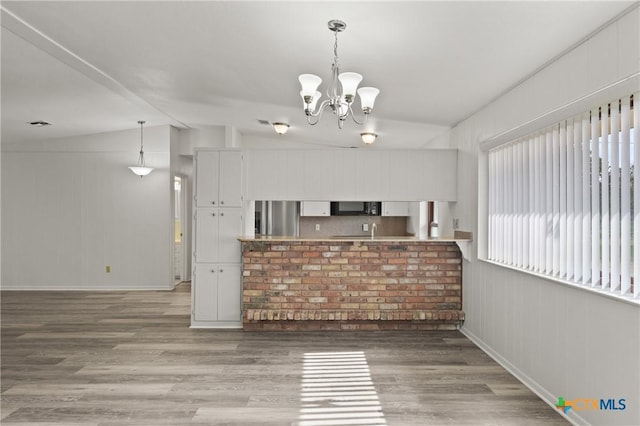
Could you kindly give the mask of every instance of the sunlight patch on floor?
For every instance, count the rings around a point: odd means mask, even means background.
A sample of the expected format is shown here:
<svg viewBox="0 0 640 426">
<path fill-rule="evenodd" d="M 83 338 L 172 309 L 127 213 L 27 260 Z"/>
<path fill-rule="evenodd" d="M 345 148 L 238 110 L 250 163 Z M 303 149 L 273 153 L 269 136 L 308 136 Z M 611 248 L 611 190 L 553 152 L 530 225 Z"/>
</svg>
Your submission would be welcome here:
<svg viewBox="0 0 640 426">
<path fill-rule="evenodd" d="M 304 358 L 299 426 L 373 425 L 387 425 L 375 388 L 371 379 L 369 368 L 364 352 L 327 352 L 305 353 Z"/>
</svg>

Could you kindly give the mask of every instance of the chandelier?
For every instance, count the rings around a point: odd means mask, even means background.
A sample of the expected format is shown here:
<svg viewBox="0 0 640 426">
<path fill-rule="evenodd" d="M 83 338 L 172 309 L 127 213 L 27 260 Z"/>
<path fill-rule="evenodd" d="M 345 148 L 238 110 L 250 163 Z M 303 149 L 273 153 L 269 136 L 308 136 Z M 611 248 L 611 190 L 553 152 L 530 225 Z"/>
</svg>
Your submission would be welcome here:
<svg viewBox="0 0 640 426">
<path fill-rule="evenodd" d="M 361 125 L 365 124 L 369 115 L 372 111 L 376 97 L 379 93 L 379 89 L 372 87 L 357 88 L 363 78 L 359 73 L 347 72 L 340 73 L 337 50 L 338 46 L 338 33 L 344 31 L 347 24 L 339 20 L 332 20 L 328 22 L 328 29 L 333 31 L 335 36 L 334 51 L 334 60 L 332 66 L 332 75 L 331 82 L 326 92 L 328 99 L 323 100 L 316 109 L 321 93 L 317 90 L 322 81 L 321 77 L 311 74 L 302 74 L 298 78 L 302 87 L 300 94 L 304 103 L 304 110 L 309 125 L 315 125 L 320 121 L 323 111 L 329 107 L 337 118 L 338 128 L 342 129 L 345 120 L 350 116 L 356 123 Z M 356 97 L 356 92 L 359 96 L 362 110 L 364 117 L 360 120 L 356 118 L 353 108 L 353 103 Z"/>
<path fill-rule="evenodd" d="M 146 121 L 138 121 L 138 124 L 140 124 L 140 149 L 138 161 L 138 165 L 129 167 L 130 170 L 135 174 L 141 177 L 141 178 L 149 174 L 154 168 L 146 167 L 144 156 L 143 145 L 143 126 Z"/>
</svg>

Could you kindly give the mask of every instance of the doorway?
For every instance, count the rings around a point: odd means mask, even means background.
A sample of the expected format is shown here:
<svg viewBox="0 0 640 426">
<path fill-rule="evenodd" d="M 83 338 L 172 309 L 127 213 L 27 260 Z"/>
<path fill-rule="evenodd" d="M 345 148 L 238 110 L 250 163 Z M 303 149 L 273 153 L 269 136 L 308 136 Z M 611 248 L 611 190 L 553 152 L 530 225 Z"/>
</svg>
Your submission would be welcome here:
<svg viewBox="0 0 640 426">
<path fill-rule="evenodd" d="M 185 248 L 185 230 L 186 206 L 186 179 L 180 176 L 174 176 L 174 233 L 173 237 L 174 243 L 174 266 L 173 275 L 175 284 L 179 283 L 183 281 L 188 281 L 187 272 L 187 263 L 186 259 L 187 251 Z"/>
</svg>

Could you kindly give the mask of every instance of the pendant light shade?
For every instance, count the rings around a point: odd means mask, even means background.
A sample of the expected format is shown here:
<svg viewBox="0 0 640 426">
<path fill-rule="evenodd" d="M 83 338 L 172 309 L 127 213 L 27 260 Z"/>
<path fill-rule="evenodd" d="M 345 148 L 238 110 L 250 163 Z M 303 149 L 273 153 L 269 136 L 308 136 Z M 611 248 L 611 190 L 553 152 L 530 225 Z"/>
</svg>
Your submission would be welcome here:
<svg viewBox="0 0 640 426">
<path fill-rule="evenodd" d="M 147 175 L 152 172 L 154 168 L 146 167 L 145 163 L 143 147 L 143 126 L 146 121 L 138 121 L 138 124 L 140 124 L 140 149 L 138 163 L 136 166 L 132 166 L 128 167 L 132 172 L 138 176 L 143 177 Z"/>
</svg>

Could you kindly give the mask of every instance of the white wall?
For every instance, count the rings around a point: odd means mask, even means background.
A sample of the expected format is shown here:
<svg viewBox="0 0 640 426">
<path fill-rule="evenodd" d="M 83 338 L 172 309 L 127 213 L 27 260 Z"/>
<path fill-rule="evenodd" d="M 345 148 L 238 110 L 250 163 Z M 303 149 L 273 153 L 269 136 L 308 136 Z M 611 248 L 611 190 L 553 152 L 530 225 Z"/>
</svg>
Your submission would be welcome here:
<svg viewBox="0 0 640 426">
<path fill-rule="evenodd" d="M 156 169 L 142 180 L 126 168 L 137 163 L 139 144 L 139 130 L 110 133 L 30 144 L 4 145 L 2 155 L 2 289 L 172 289 L 172 206 L 170 202 L 172 178 L 169 169 L 169 126 L 145 129 L 145 156 L 147 164 Z M 105 273 L 105 265 L 111 265 L 112 273 Z"/>
<path fill-rule="evenodd" d="M 531 387 L 550 404 L 555 404 L 559 396 L 569 399 L 580 398 L 626 398 L 627 408 L 623 411 L 569 411 L 569 419 L 578 424 L 592 424 L 623 425 L 640 424 L 640 306 L 617 300 L 479 260 L 475 254 L 483 248 L 482 236 L 486 234 L 483 212 L 486 207 L 481 196 L 485 191 L 486 178 L 480 144 L 493 138 L 504 141 L 579 109 L 586 110 L 594 103 L 612 99 L 622 94 L 628 95 L 639 87 L 640 55 L 640 14 L 637 8 L 610 25 L 453 129 L 450 135 L 452 147 L 459 149 L 458 163 L 458 202 L 451 205 L 451 216 L 459 219 L 459 229 L 474 231 L 482 240 L 475 241 L 469 262 L 463 264 L 463 308 L 467 316 L 462 331 Z"/>
</svg>

